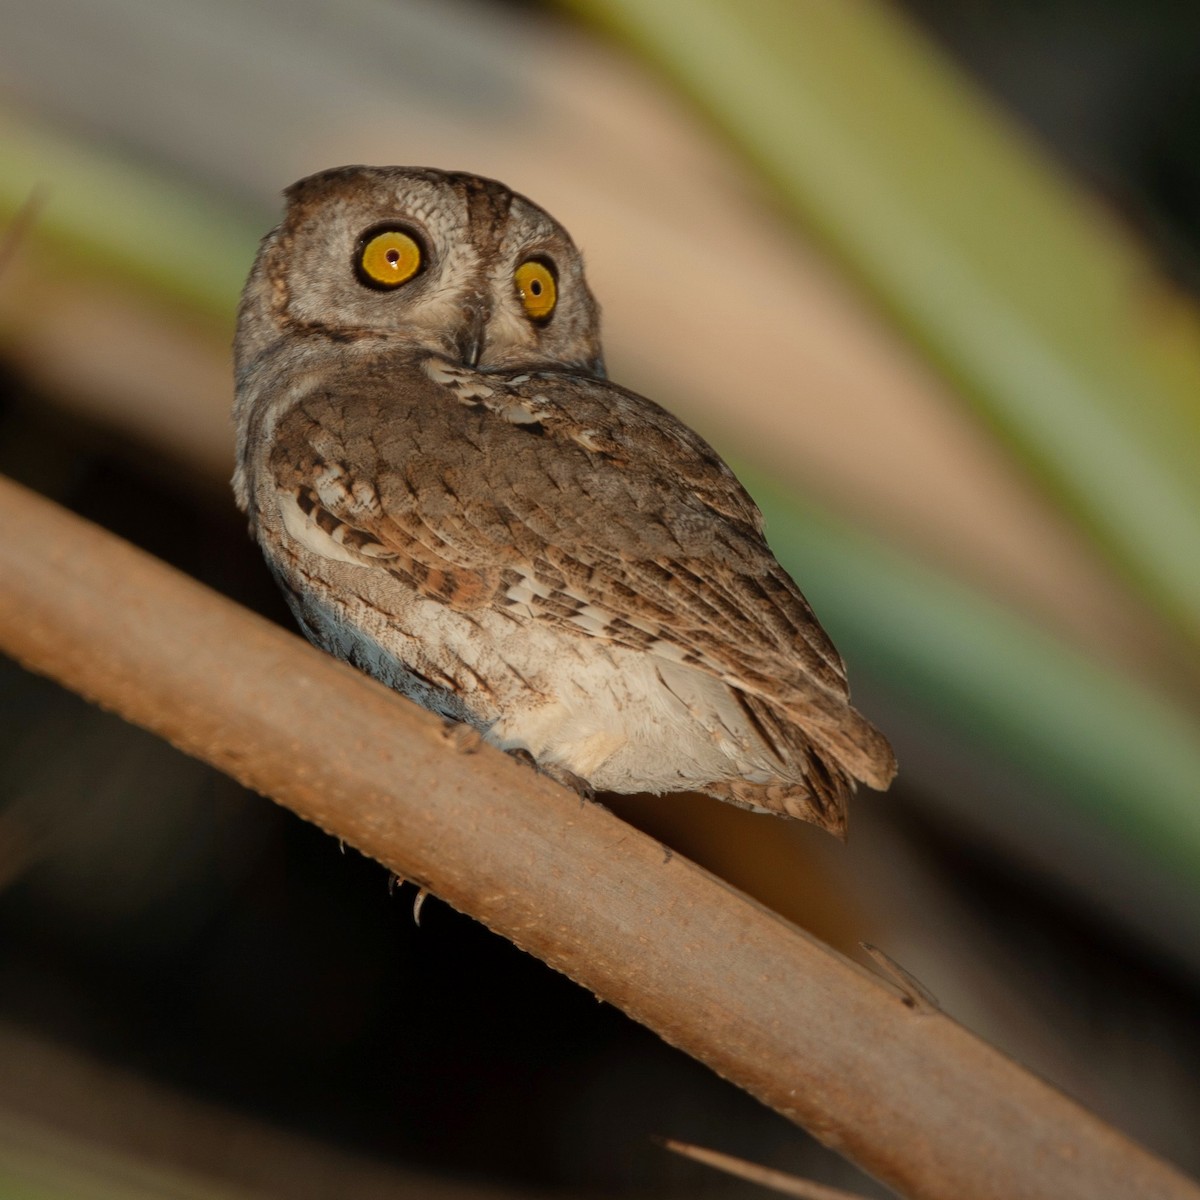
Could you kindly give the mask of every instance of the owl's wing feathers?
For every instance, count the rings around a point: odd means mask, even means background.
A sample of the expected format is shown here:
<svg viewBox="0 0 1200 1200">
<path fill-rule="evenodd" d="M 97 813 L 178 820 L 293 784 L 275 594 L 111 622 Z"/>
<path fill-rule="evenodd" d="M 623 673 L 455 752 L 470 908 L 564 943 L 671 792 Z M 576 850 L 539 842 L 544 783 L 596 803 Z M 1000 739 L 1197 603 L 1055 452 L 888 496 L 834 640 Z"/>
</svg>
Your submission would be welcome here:
<svg viewBox="0 0 1200 1200">
<path fill-rule="evenodd" d="M 803 597 L 764 544 L 761 515 L 727 466 L 701 438 L 654 403 L 603 381 L 550 372 L 503 376 L 466 373 L 431 379 L 427 370 L 405 370 L 405 388 L 396 388 L 394 368 L 375 363 L 341 375 L 338 396 L 315 392 L 287 412 L 276 429 L 271 465 L 276 485 L 344 549 L 461 612 L 490 607 L 518 619 L 538 619 L 645 651 L 713 673 L 745 697 L 743 706 L 768 743 L 803 752 L 808 738 L 853 776 L 884 788 L 895 771 L 887 741 L 850 706 L 843 663 Z"/>
</svg>

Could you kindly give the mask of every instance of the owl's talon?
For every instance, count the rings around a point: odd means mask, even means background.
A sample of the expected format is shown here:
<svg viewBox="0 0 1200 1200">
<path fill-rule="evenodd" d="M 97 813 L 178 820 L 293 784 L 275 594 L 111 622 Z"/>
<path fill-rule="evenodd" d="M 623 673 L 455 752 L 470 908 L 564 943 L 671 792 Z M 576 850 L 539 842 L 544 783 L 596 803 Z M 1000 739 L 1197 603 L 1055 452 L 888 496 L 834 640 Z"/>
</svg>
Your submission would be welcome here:
<svg viewBox="0 0 1200 1200">
<path fill-rule="evenodd" d="M 560 784 L 576 792 L 584 802 L 595 801 L 595 789 L 584 779 L 563 767 L 552 765 L 537 768 L 540 772 Z"/>
<path fill-rule="evenodd" d="M 452 746 L 456 752 L 463 754 L 475 754 L 483 743 L 483 738 L 479 731 L 470 725 L 444 717 L 441 734 L 444 740 Z"/>
<path fill-rule="evenodd" d="M 587 781 L 565 768 L 554 764 L 540 764 L 528 749 L 521 747 L 505 750 L 508 755 L 530 767 L 537 772 L 574 791 L 585 801 L 594 801 L 596 792 Z"/>
</svg>

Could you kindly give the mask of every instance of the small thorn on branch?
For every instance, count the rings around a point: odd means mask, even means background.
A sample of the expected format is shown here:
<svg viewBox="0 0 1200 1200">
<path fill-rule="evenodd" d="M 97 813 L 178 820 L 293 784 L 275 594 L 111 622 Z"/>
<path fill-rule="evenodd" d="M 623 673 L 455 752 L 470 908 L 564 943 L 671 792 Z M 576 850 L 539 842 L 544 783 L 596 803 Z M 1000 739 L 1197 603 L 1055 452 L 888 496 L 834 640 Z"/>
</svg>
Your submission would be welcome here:
<svg viewBox="0 0 1200 1200">
<path fill-rule="evenodd" d="M 923 1013 L 941 1013 L 941 1007 L 935 996 L 915 977 L 880 948 L 870 943 L 860 942 L 860 946 L 901 990 L 903 1002 L 910 1008 Z"/>
<path fill-rule="evenodd" d="M 733 1176 L 800 1200 L 864 1200 L 860 1195 L 818 1183 L 709 1149 L 672 1139 L 663 1138 L 660 1143 L 668 1150 Z"/>
</svg>

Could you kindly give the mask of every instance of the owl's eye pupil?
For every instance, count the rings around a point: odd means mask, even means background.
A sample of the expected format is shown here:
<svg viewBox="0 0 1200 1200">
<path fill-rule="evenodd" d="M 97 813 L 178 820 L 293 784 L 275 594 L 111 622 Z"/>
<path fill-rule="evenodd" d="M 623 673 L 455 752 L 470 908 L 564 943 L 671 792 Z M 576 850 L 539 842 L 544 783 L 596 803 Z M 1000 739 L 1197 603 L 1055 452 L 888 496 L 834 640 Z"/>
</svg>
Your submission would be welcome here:
<svg viewBox="0 0 1200 1200">
<path fill-rule="evenodd" d="M 399 261 L 400 255 L 396 249 L 391 249 L 387 251 L 386 258 L 388 262 L 394 266 Z"/>
<path fill-rule="evenodd" d="M 543 290 L 541 282 L 536 279 L 530 282 L 529 289 L 532 295 L 536 297 L 541 295 Z"/>
</svg>

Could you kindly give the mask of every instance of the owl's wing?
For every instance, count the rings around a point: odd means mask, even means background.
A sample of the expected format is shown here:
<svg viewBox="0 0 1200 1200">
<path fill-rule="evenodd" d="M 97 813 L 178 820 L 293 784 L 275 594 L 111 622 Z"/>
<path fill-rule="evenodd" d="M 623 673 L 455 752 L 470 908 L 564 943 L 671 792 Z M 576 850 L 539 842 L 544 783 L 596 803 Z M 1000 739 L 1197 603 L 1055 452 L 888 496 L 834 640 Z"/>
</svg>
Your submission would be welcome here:
<svg viewBox="0 0 1200 1200">
<path fill-rule="evenodd" d="M 654 403 L 606 382 L 557 372 L 486 376 L 431 359 L 367 364 L 339 377 L 338 393 L 314 392 L 291 408 L 276 427 L 271 463 L 276 485 L 341 552 L 389 572 L 426 595 L 462 612 L 488 608 L 645 651 L 713 674 L 747 697 L 771 701 L 863 781 L 885 787 L 895 769 L 885 740 L 850 706 L 843 663 L 802 595 L 765 545 L 760 513 L 727 466 L 700 437 Z"/>
</svg>

